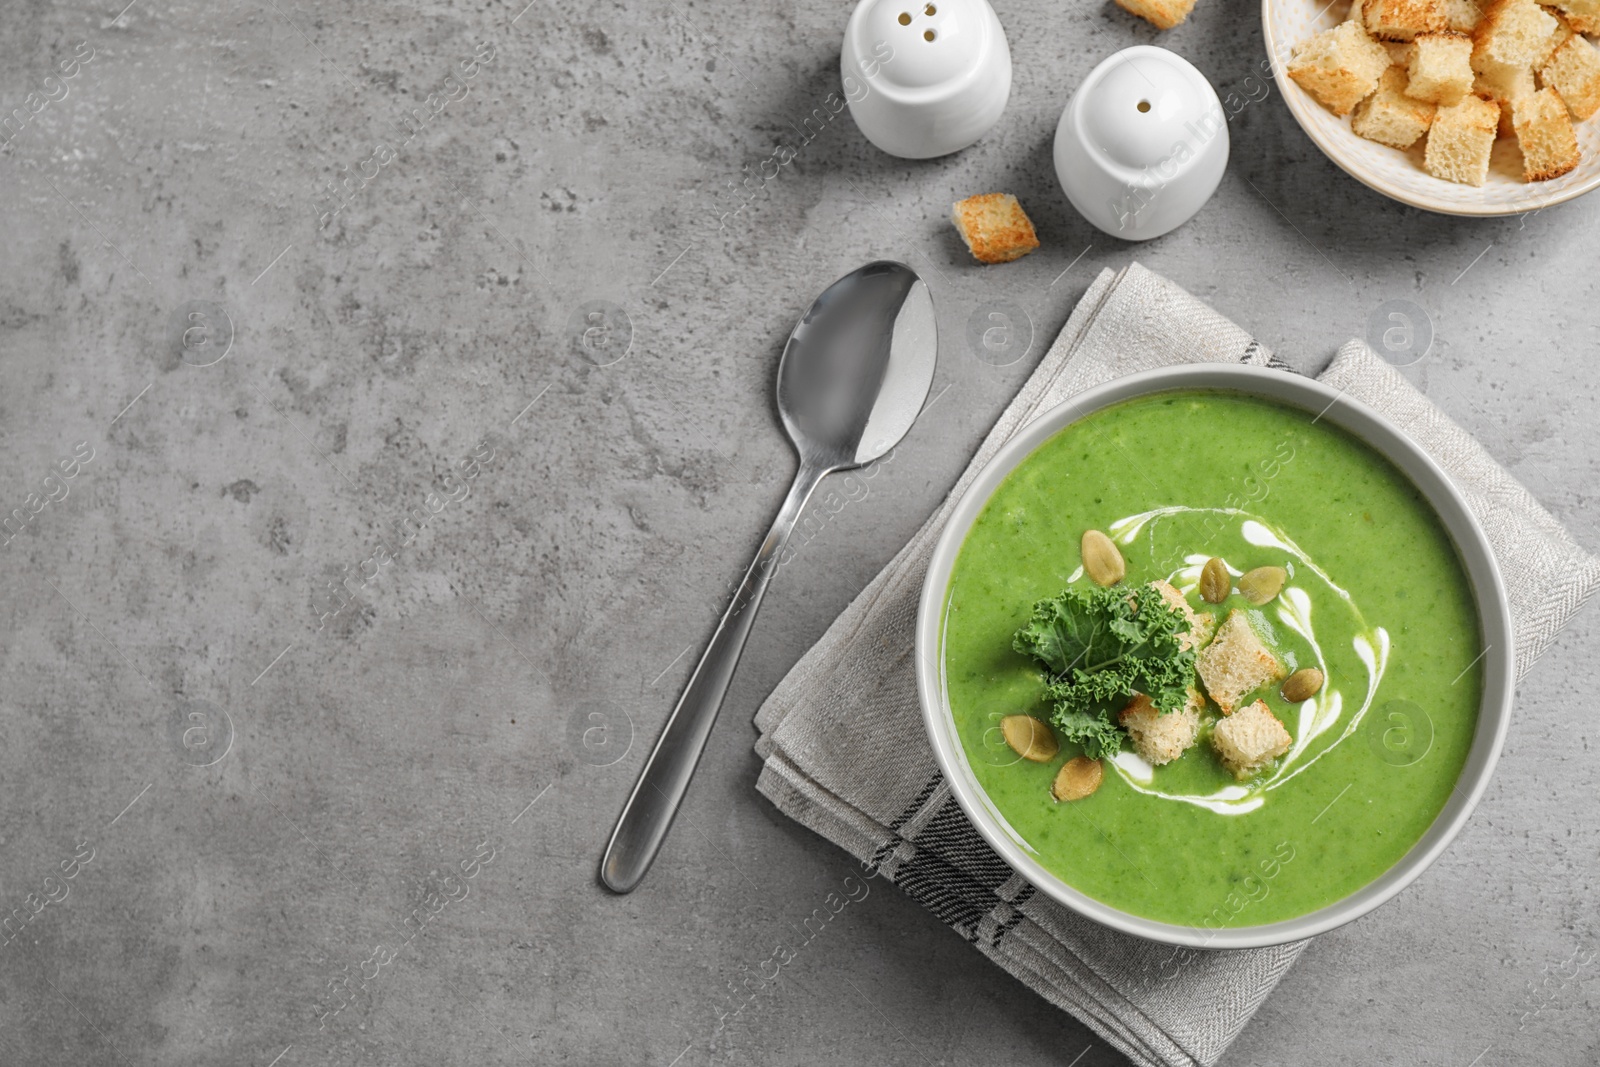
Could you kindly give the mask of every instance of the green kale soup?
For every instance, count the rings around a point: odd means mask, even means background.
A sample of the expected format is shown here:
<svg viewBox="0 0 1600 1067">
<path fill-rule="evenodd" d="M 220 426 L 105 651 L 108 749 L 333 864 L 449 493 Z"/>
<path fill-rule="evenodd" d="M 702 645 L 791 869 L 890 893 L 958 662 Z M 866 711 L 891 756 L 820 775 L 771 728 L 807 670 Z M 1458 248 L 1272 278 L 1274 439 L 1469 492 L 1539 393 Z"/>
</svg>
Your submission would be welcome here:
<svg viewBox="0 0 1600 1067">
<path fill-rule="evenodd" d="M 1482 689 L 1480 628 L 1469 580 L 1447 534 L 1424 497 L 1395 467 L 1363 442 L 1311 414 L 1240 394 L 1186 389 L 1126 401 L 1083 418 L 1044 442 L 1005 479 L 972 526 L 953 566 L 942 625 L 946 690 L 967 760 L 997 812 L 1046 869 L 1095 900 L 1152 920 L 1197 927 L 1249 927 L 1304 915 L 1357 892 L 1401 859 L 1437 817 L 1457 780 L 1472 742 Z M 1258 640 L 1262 683 L 1230 700 L 1216 674 L 1193 679 L 1190 707 L 1162 714 L 1190 716 L 1181 754 L 1151 755 L 1131 735 L 1127 694 L 1100 693 L 1099 735 L 1077 729 L 1095 713 L 1062 710 L 1059 674 L 1019 648 L 1039 601 L 1141 603 L 1152 582 L 1164 582 L 1170 610 L 1194 617 L 1194 656 L 1208 656 L 1200 635 Z M 1224 761 L 1218 731 L 1233 719 L 1241 737 L 1247 711 L 1283 740 L 1247 771 Z M 1084 549 L 1086 531 L 1102 531 L 1120 554 L 1126 573 L 1107 596 Z M 1087 765 L 1084 748 L 1100 758 L 1082 799 L 1057 800 L 1058 775 Z M 1018 747 L 1002 720 L 1031 715 L 1041 748 Z M 1284 699 L 1285 678 L 1316 675 L 1321 687 L 1302 700 Z M 1264 592 L 1245 579 L 1257 570 L 1280 575 Z"/>
</svg>

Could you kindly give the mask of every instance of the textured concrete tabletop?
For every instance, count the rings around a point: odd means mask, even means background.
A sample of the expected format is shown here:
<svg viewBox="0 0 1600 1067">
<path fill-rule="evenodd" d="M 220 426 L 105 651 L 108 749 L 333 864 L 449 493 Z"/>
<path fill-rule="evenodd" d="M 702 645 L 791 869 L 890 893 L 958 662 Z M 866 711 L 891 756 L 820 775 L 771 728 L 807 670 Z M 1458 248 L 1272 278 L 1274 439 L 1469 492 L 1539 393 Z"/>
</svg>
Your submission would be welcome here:
<svg viewBox="0 0 1600 1067">
<path fill-rule="evenodd" d="M 1209 301 L 1303 370 L 1401 307 L 1413 332 L 1407 372 L 1592 548 L 1600 547 L 1597 196 L 1522 218 L 1474 221 L 1424 214 L 1381 198 L 1338 171 L 1301 133 L 1261 68 L 1259 12 L 1244 0 L 1202 0 L 1187 25 L 1162 35 L 1102 1 L 997 0 L 1015 57 L 1015 87 L 1002 123 L 972 149 L 932 163 L 887 158 L 833 107 L 846 2 L 750 5 L 731 0 L 173 3 L 13 4 L 0 22 L 4 268 L 0 278 L 0 513 L 21 509 L 0 559 L 0 914 L 0 1060 L 7 1064 L 637 1063 L 1111 1064 L 1121 1057 L 987 962 L 891 886 L 875 884 L 734 1020 L 719 1022 L 781 935 L 816 910 L 856 865 L 757 797 L 750 716 L 761 698 L 934 507 L 1096 271 L 1138 259 Z M 1500 770 L 1466 829 L 1438 863 L 1393 903 L 1313 944 L 1226 1057 L 1226 1064 L 1594 1064 L 1600 1057 L 1600 791 L 1596 614 L 1591 607 L 1525 681 Z M 935 402 L 860 500 L 827 514 L 774 584 L 685 809 L 656 868 L 631 897 L 609 896 L 594 879 L 603 840 L 728 593 L 780 501 L 795 465 L 771 404 L 776 359 L 794 318 L 828 281 L 876 256 L 906 260 L 930 281 L 942 331 Z M 1061 196 L 1050 162 L 1054 125 L 1073 85 L 1114 49 L 1159 39 L 1231 94 L 1232 161 L 1214 198 L 1189 225 L 1137 248 L 1094 231 Z M 1045 247 L 1007 267 L 974 264 L 946 220 L 953 199 L 999 189 L 1022 197 Z M 1027 313 L 1034 344 L 1009 364 L 967 346 L 967 320 L 1002 300 Z"/>
</svg>

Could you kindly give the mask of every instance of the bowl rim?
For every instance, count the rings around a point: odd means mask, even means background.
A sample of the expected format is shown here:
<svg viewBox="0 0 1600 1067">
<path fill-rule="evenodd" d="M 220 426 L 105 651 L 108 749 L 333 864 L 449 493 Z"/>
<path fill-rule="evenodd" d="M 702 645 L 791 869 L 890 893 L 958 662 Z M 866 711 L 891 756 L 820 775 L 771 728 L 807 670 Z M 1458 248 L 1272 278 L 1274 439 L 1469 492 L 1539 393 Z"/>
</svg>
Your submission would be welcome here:
<svg viewBox="0 0 1600 1067">
<path fill-rule="evenodd" d="M 1283 0 L 1262 0 L 1261 11 L 1263 39 L 1275 82 L 1297 124 L 1326 157 L 1347 174 L 1374 190 L 1394 200 L 1425 211 L 1459 217 L 1492 218 L 1535 213 L 1575 199 L 1600 187 L 1600 169 L 1584 180 L 1542 199 L 1530 187 L 1529 198 L 1515 205 L 1455 204 L 1432 198 L 1428 194 L 1409 190 L 1377 174 L 1367 172 L 1359 163 L 1346 158 L 1343 146 L 1323 132 L 1309 117 L 1321 105 L 1287 75 L 1287 64 L 1279 57 L 1288 55 L 1288 42 L 1282 48 L 1274 35 L 1272 8 Z M 1532 188 L 1545 183 L 1525 183 Z"/>
<path fill-rule="evenodd" d="M 1230 364 L 1184 364 L 1127 375 L 1084 391 L 1043 412 L 1020 429 L 974 477 L 952 509 L 933 550 L 919 599 L 915 633 L 917 686 L 924 725 L 938 765 L 968 819 L 1002 859 L 1037 888 L 1075 912 L 1113 929 L 1159 943 L 1217 950 L 1272 946 L 1299 940 L 1342 926 L 1386 903 L 1419 876 L 1450 844 L 1478 803 L 1491 776 L 1507 733 L 1515 681 L 1513 631 L 1507 594 L 1488 538 L 1462 493 L 1430 455 L 1389 420 L 1365 404 L 1313 378 L 1281 370 Z M 1356 892 L 1307 914 L 1268 924 L 1226 928 L 1188 926 L 1141 917 L 1090 897 L 1051 874 L 1015 841 L 968 766 L 943 688 L 943 617 L 947 588 L 956 557 L 974 521 L 1005 478 L 1047 440 L 1082 418 L 1125 400 L 1176 390 L 1210 390 L 1240 393 L 1318 414 L 1374 448 L 1421 492 L 1450 537 L 1471 581 L 1484 644 L 1484 683 L 1473 740 L 1461 772 L 1441 812 L 1400 860 Z"/>
</svg>

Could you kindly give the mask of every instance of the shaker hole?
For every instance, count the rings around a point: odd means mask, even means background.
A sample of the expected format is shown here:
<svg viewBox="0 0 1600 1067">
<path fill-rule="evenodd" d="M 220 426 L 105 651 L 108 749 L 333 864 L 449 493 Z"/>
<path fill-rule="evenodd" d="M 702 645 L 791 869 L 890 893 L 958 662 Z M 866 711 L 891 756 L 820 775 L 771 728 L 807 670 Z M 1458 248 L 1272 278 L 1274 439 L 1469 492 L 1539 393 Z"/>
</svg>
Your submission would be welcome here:
<svg viewBox="0 0 1600 1067">
<path fill-rule="evenodd" d="M 1151 109 L 1151 103 L 1147 100 L 1140 100 L 1136 106 L 1138 111 L 1141 113 L 1148 113 Z"/>
<path fill-rule="evenodd" d="M 898 18 L 898 22 L 902 25 L 909 25 L 912 20 L 911 14 L 902 12 Z"/>
<path fill-rule="evenodd" d="M 924 9 L 924 13 L 929 16 L 934 16 L 937 12 L 936 6 L 929 2 Z"/>
<path fill-rule="evenodd" d="M 935 40 L 936 34 L 933 29 L 928 29 L 923 34 L 925 41 L 931 42 Z"/>
</svg>

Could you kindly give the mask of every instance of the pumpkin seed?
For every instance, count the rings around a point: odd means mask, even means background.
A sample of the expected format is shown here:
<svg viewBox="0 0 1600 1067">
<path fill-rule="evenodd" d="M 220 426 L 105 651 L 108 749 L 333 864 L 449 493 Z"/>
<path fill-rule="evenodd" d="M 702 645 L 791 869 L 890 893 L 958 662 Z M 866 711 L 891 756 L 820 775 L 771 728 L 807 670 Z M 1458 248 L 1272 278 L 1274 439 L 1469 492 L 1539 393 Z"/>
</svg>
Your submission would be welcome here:
<svg viewBox="0 0 1600 1067">
<path fill-rule="evenodd" d="M 1287 572 L 1284 568 L 1272 566 L 1256 568 L 1246 573 L 1239 579 L 1238 586 L 1240 593 L 1254 605 L 1264 605 L 1278 595 L 1287 580 Z"/>
<path fill-rule="evenodd" d="M 1011 715 L 1002 719 L 1000 725 L 1005 742 L 1023 758 L 1036 762 L 1048 762 L 1056 756 L 1059 746 L 1053 731 L 1045 722 L 1027 715 Z"/>
<path fill-rule="evenodd" d="M 1282 698 L 1291 703 L 1299 703 L 1311 698 L 1323 687 L 1324 677 L 1321 671 L 1315 668 L 1303 668 L 1295 672 L 1286 680 L 1281 689 Z"/>
<path fill-rule="evenodd" d="M 1103 587 L 1109 587 L 1121 581 L 1126 573 L 1125 560 L 1116 546 L 1107 535 L 1100 531 L 1091 529 L 1084 533 L 1081 543 L 1081 554 L 1085 571 L 1094 582 Z"/>
<path fill-rule="evenodd" d="M 1232 577 L 1224 561 L 1220 558 L 1212 557 L 1203 566 L 1199 581 L 1199 590 L 1203 599 L 1209 603 L 1220 604 L 1230 595 L 1232 584 Z"/>
<path fill-rule="evenodd" d="M 1078 756 L 1066 762 L 1059 771 L 1052 785 L 1052 795 L 1059 801 L 1075 801 L 1089 796 L 1099 788 L 1103 777 L 1103 766 L 1100 761 Z"/>
</svg>

